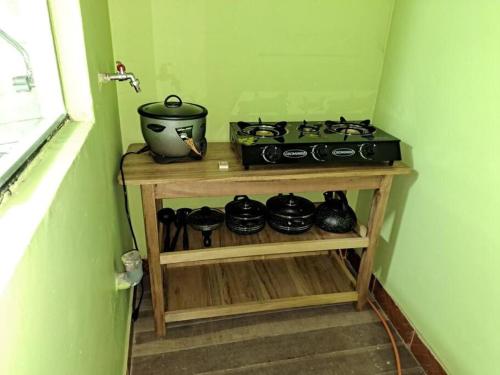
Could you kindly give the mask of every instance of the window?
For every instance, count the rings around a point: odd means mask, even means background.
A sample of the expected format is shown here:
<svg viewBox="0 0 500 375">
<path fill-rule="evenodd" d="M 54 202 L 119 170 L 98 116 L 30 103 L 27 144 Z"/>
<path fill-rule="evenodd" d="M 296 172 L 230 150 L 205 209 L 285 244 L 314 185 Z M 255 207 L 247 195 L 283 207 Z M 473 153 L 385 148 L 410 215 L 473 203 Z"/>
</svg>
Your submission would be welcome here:
<svg viewBox="0 0 500 375">
<path fill-rule="evenodd" d="M 62 96 L 46 0 L 0 0 L 0 186 L 4 185 L 26 161 L 45 141 L 66 116 Z"/>
</svg>

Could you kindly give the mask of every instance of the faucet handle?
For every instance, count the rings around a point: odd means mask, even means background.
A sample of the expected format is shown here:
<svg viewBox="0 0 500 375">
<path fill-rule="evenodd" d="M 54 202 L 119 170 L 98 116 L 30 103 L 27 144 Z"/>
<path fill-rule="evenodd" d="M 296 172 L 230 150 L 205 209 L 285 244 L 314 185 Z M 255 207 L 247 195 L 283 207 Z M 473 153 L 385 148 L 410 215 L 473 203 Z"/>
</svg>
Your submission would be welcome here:
<svg viewBox="0 0 500 375">
<path fill-rule="evenodd" d="M 125 73 L 126 69 L 125 65 L 121 62 L 120 61 L 116 61 L 116 68 L 118 73 L 123 74 Z"/>
</svg>

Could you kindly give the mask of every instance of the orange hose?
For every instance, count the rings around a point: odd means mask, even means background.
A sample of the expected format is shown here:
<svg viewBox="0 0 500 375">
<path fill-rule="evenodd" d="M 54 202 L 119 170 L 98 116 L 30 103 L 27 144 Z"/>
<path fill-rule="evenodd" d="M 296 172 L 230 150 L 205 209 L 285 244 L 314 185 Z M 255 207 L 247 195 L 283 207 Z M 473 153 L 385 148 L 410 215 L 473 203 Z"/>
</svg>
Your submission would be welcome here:
<svg viewBox="0 0 500 375">
<path fill-rule="evenodd" d="M 395 358 L 396 364 L 397 373 L 398 375 L 402 375 L 402 371 L 401 366 L 399 352 L 396 343 L 395 339 L 386 321 L 380 312 L 368 297 L 368 302 L 382 323 L 390 339 L 392 346 Z"/>
</svg>

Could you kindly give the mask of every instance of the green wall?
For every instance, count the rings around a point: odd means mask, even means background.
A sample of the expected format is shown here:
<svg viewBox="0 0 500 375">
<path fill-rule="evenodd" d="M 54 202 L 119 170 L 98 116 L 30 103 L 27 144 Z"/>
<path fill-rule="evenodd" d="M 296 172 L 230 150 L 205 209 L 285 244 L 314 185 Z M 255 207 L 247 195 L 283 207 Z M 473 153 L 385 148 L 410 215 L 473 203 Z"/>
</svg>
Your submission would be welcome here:
<svg viewBox="0 0 500 375">
<path fill-rule="evenodd" d="M 8 375 L 38 374 L 57 375 L 119 375 L 123 374 L 128 332 L 130 305 L 129 291 L 114 291 L 114 273 L 120 269 L 119 256 L 130 247 L 130 240 L 124 223 L 121 194 L 115 181 L 121 146 L 116 91 L 114 85 L 97 88 L 96 72 L 114 69 L 107 3 L 99 0 L 81 0 L 81 6 L 94 104 L 95 124 L 83 148 L 60 186 L 55 200 L 46 214 L 6 289 L 0 297 L 1 338 L 0 343 L 0 373 Z M 57 139 L 62 142 L 70 130 L 63 129 Z"/>
<path fill-rule="evenodd" d="M 500 96 L 500 24 L 498 20 L 500 5 L 499 1 L 398 0 L 395 7 L 380 92 L 374 119 L 388 131 L 400 137 L 405 143 L 405 160 L 415 168 L 414 178 L 399 178 L 394 187 L 376 267 L 379 276 L 386 287 L 452 375 L 495 374 L 499 373 L 497 359 L 500 350 L 500 299 L 500 276 L 498 272 L 500 241 L 496 230 L 500 200 L 496 190 L 500 184 L 498 169 L 500 156 L 495 150 L 495 141 L 500 134 L 498 115 Z"/>
<path fill-rule="evenodd" d="M 297 118 L 323 119 L 343 115 L 360 118 L 372 115 L 378 88 L 393 0 L 365 1 L 316 0 L 312 1 L 216 0 L 175 1 L 171 0 L 109 0 L 115 57 L 122 60 L 141 80 L 143 92 L 135 96 L 126 84 L 118 89 L 124 145 L 142 140 L 136 108 L 147 101 L 158 101 L 172 93 L 179 94 L 183 99 L 205 105 L 209 109 L 208 140 L 228 140 L 228 122 L 240 119 L 254 120 L 259 116 L 272 120 Z"/>
<path fill-rule="evenodd" d="M 121 60 L 140 78 L 143 92 L 136 96 L 128 85 L 121 85 L 118 90 L 122 135 L 124 147 L 133 142 L 143 142 L 136 108 L 143 103 L 161 100 L 169 94 L 176 93 L 185 100 L 205 105 L 209 112 L 207 130 L 208 141 L 228 140 L 228 122 L 238 120 L 256 120 L 260 115 L 265 120 L 290 120 L 338 118 L 341 114 L 353 118 L 367 118 L 373 116 L 394 0 L 316 0 L 312 1 L 286 0 L 199 0 L 185 1 L 163 0 L 109 0 L 115 58 Z M 138 231 L 141 248 L 145 248 L 142 231 L 142 220 L 139 195 L 136 189 L 131 189 L 131 207 L 134 224 Z M 173 202 L 174 206 L 199 206 L 201 202 L 192 200 L 188 202 Z M 214 206 L 223 204 L 228 198 L 213 201 Z"/>
</svg>

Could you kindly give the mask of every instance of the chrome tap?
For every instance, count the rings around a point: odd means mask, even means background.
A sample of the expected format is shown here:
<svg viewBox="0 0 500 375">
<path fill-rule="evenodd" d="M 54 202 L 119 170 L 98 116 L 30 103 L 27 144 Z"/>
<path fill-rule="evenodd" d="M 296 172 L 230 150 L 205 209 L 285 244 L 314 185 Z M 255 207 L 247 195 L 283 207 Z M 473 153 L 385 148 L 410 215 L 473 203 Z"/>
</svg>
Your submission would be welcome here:
<svg viewBox="0 0 500 375">
<path fill-rule="evenodd" d="M 129 72 L 126 72 L 126 68 L 124 64 L 117 60 L 116 65 L 117 70 L 114 74 L 104 73 L 100 73 L 99 76 L 100 81 L 108 82 L 113 81 L 126 81 L 128 80 L 130 84 L 135 90 L 138 94 L 141 91 L 140 86 L 140 81 L 135 77 L 133 73 Z"/>
<path fill-rule="evenodd" d="M 23 46 L 8 34 L 0 28 L 0 36 L 5 40 L 22 55 L 24 62 L 26 70 L 26 75 L 16 76 L 12 78 L 13 84 L 17 92 L 28 92 L 32 90 L 35 86 L 32 71 L 30 59 L 29 55 Z"/>
</svg>

